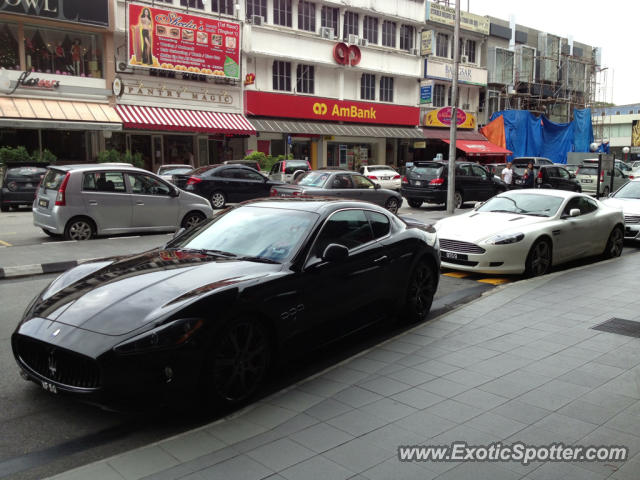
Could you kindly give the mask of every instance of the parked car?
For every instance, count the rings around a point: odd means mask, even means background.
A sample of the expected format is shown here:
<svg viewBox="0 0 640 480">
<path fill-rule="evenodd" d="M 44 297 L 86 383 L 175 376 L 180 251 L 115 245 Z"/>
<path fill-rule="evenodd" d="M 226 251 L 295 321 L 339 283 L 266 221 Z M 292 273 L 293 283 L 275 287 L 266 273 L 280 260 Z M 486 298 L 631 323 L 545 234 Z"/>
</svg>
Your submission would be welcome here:
<svg viewBox="0 0 640 480">
<path fill-rule="evenodd" d="M 609 197 L 601 202 L 612 207 L 622 209 L 624 215 L 625 229 L 625 239 L 634 240 L 640 240 L 640 177 L 628 182 L 619 189 L 610 195 Z"/>
<path fill-rule="evenodd" d="M 223 164 L 213 164 L 209 165 L 205 165 L 184 173 L 176 174 L 172 175 L 172 183 L 183 190 L 186 186 L 187 182 L 192 175 L 197 176 L 203 174 L 205 172 L 217 167 L 221 166 Z"/>
<path fill-rule="evenodd" d="M 220 209 L 225 207 L 227 203 L 235 203 L 268 196 L 272 186 L 281 184 L 283 182 L 273 181 L 249 166 L 233 165 L 222 165 L 192 172 L 184 187 L 186 191 L 194 193 L 209 200 L 214 209 Z"/>
<path fill-rule="evenodd" d="M 223 162 L 223 164 L 232 165 L 244 165 L 253 168 L 260 173 L 261 169 L 259 162 L 254 160 L 248 160 L 240 159 L 238 160 L 227 160 Z"/>
<path fill-rule="evenodd" d="M 246 203 L 220 213 L 214 219 L 176 237 L 165 246 L 139 254 L 84 263 L 62 274 L 37 295 L 27 308 L 10 340 L 19 370 L 47 392 L 70 395 L 79 400 L 109 406 L 157 403 L 199 396 L 211 409 L 220 403 L 235 404 L 246 400 L 258 391 L 275 361 L 308 351 L 378 321 L 391 321 L 400 312 L 401 320 L 415 322 L 426 319 L 439 281 L 438 239 L 432 227 L 413 220 L 409 224 L 379 207 L 366 202 L 307 199 L 303 201 L 271 199 Z"/>
<path fill-rule="evenodd" d="M 359 173 L 365 176 L 381 186 L 383 188 L 391 190 L 399 191 L 401 187 L 401 175 L 395 170 L 392 167 L 384 165 L 368 165 L 359 167 Z"/>
<path fill-rule="evenodd" d="M 482 164 L 482 166 L 486 168 L 490 173 L 498 177 L 499 178 L 501 178 L 502 172 L 506 166 L 507 165 L 504 161 L 500 163 L 496 163 Z"/>
<path fill-rule="evenodd" d="M 573 164 L 563 164 L 562 167 L 563 167 L 572 174 L 576 175 L 576 173 L 578 169 L 581 165 L 581 163 L 577 163 Z"/>
<path fill-rule="evenodd" d="M 308 161 L 304 160 L 283 160 L 275 163 L 270 170 L 269 177 L 272 180 L 287 183 L 292 183 L 295 178 L 305 172 L 311 171 L 311 167 Z"/>
<path fill-rule="evenodd" d="M 192 171 L 194 167 L 192 165 L 182 164 L 166 164 L 159 167 L 157 174 L 159 176 L 164 180 L 168 182 L 173 182 L 173 175 L 186 173 Z"/>
<path fill-rule="evenodd" d="M 583 192 L 588 194 L 595 195 L 596 191 L 598 168 L 598 160 L 585 160 L 576 173 L 576 178 L 581 184 Z M 608 196 L 610 192 L 618 189 L 628 181 L 627 177 L 618 167 L 614 167 L 613 186 L 613 190 L 611 187 L 611 175 L 609 171 L 601 170 L 600 174 L 599 193 L 603 196 Z"/>
<path fill-rule="evenodd" d="M 536 188 L 546 188 L 582 192 L 581 183 L 576 178 L 576 176 L 560 165 L 545 165 L 540 165 L 534 166 L 534 174 L 535 178 L 534 183 Z M 526 166 L 519 165 L 514 168 L 514 183 L 512 188 L 524 188 L 524 180 L 523 176 Z"/>
<path fill-rule="evenodd" d="M 448 184 L 448 163 L 441 161 L 417 161 L 407 170 L 407 174 L 402 180 L 401 194 L 408 202 L 411 207 L 418 208 L 425 202 L 440 204 L 446 203 Z M 472 162 L 456 162 L 454 204 L 455 208 L 461 208 L 465 202 L 474 201 L 483 201 L 507 189 L 506 184 L 500 179 L 486 170 L 483 166 Z"/>
<path fill-rule="evenodd" d="M 26 162 L 8 162 L 4 167 L 0 176 L 0 211 L 7 212 L 11 208 L 23 205 L 27 206 L 33 203 L 34 198 L 37 187 L 47 171 L 47 164 Z"/>
<path fill-rule="evenodd" d="M 180 190 L 148 171 L 127 165 L 84 164 L 80 165 L 56 166 L 49 167 L 41 183 L 32 207 L 34 225 L 41 228 L 49 236 L 62 235 L 68 240 L 87 240 L 98 235 L 138 232 L 151 232 L 172 231 L 193 226 L 214 214 L 208 203 L 200 197 Z"/>
<path fill-rule="evenodd" d="M 441 220 L 434 225 L 438 233 L 443 267 L 459 270 L 488 273 L 543 275 L 554 265 L 589 256 L 602 255 L 607 258 L 618 257 L 623 250 L 624 220 L 621 209 L 609 207 L 585 194 L 557 190 L 535 189 L 524 189 L 505 192 L 491 199 L 470 212 Z"/>
<path fill-rule="evenodd" d="M 359 173 L 351 171 L 327 169 L 309 172 L 294 185 L 285 184 L 274 186 L 269 194 L 273 197 L 303 197 L 326 196 L 368 201 L 384 207 L 395 214 L 403 202 L 401 195 L 394 191 L 385 189 Z"/>
<path fill-rule="evenodd" d="M 524 165 L 525 167 L 531 162 L 534 166 L 539 165 L 554 165 L 553 161 L 545 157 L 537 157 L 517 157 L 513 158 L 512 163 L 513 166 L 520 165 Z"/>
</svg>

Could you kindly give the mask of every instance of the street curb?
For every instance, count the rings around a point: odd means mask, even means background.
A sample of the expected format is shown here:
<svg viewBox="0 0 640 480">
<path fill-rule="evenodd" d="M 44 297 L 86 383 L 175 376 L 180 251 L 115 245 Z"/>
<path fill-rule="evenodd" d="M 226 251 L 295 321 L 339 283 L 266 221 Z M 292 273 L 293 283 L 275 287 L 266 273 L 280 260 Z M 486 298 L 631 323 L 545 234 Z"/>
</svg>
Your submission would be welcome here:
<svg viewBox="0 0 640 480">
<path fill-rule="evenodd" d="M 87 259 L 36 264 L 7 267 L 0 267 L 0 279 L 14 278 L 44 274 L 59 273 L 63 272 L 80 264 L 91 261 L 98 260 L 98 258 L 94 258 L 90 259 Z"/>
</svg>

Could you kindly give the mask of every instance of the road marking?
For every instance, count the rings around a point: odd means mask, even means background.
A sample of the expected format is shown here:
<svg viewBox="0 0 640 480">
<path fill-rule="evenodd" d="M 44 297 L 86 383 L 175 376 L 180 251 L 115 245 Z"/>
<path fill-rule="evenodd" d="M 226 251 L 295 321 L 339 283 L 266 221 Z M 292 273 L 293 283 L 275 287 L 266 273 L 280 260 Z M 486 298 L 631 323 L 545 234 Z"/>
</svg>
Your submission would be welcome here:
<svg viewBox="0 0 640 480">
<path fill-rule="evenodd" d="M 483 279 L 479 279 L 476 281 L 483 283 L 485 283 L 493 285 L 501 285 L 509 283 L 513 281 L 512 279 L 506 278 L 485 278 Z"/>
<path fill-rule="evenodd" d="M 465 278 L 471 275 L 471 273 L 467 272 L 445 272 L 447 273 L 443 273 L 443 275 L 455 278 Z"/>
<path fill-rule="evenodd" d="M 66 240 L 62 241 L 53 241 L 43 242 L 40 244 L 45 245 L 59 244 L 66 243 L 74 243 L 79 242 L 76 240 Z"/>
<path fill-rule="evenodd" d="M 131 236 L 113 237 L 108 237 L 108 239 L 127 239 L 136 238 L 140 238 L 140 235 L 136 235 L 138 236 Z"/>
<path fill-rule="evenodd" d="M 0 241 L 0 245 L 7 247 L 8 247 L 12 246 L 12 244 L 8 242 L 1 240 Z"/>
</svg>

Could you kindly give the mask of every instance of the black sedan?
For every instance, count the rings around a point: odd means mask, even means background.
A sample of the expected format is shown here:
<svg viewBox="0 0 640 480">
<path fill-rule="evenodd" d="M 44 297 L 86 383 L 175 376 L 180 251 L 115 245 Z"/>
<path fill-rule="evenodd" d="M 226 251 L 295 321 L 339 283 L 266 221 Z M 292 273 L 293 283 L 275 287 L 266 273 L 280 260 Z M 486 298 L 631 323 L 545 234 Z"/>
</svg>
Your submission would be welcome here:
<svg viewBox="0 0 640 480">
<path fill-rule="evenodd" d="M 174 184 L 185 190 L 199 195 L 209 200 L 214 209 L 224 208 L 227 203 L 234 203 L 268 196 L 272 186 L 282 184 L 282 182 L 271 181 L 253 168 L 244 165 L 232 164 L 203 166 L 186 175 L 174 175 Z"/>
<path fill-rule="evenodd" d="M 323 169 L 307 173 L 294 185 L 286 184 L 274 186 L 269 194 L 273 197 L 301 197 L 328 196 L 372 202 L 384 207 L 395 214 L 402 203 L 402 196 L 394 191 L 380 188 L 380 184 L 376 184 L 356 171 Z"/>
<path fill-rule="evenodd" d="M 426 319 L 438 284 L 439 263 L 437 237 L 432 227 L 415 221 L 406 222 L 377 206 L 363 202 L 311 199 L 251 201 L 226 210 L 174 238 L 165 247 L 130 256 L 85 263 L 62 274 L 31 302 L 12 337 L 12 348 L 22 374 L 50 393 L 74 395 L 87 402 L 110 405 L 141 398 L 161 402 L 194 387 L 209 401 L 235 403 L 250 397 L 260 386 L 273 362 L 287 354 L 336 339 L 377 320 L 397 318 L 413 322 Z"/>
</svg>

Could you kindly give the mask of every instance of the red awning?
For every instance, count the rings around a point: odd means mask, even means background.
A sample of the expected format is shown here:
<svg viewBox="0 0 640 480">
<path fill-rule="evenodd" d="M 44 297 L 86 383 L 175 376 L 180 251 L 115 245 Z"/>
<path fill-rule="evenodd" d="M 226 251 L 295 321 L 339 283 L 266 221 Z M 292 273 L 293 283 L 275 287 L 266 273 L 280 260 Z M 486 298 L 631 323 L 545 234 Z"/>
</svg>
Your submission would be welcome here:
<svg viewBox="0 0 640 480">
<path fill-rule="evenodd" d="M 456 148 L 465 152 L 470 156 L 499 156 L 510 155 L 513 153 L 506 149 L 486 141 L 458 140 L 456 142 Z M 449 144 L 450 142 L 448 139 L 442 140 Z"/>
<path fill-rule="evenodd" d="M 244 116 L 239 114 L 222 113 L 207 111 L 141 106 L 129 105 L 116 105 L 116 110 L 122 119 L 124 128 L 151 130 L 161 130 L 182 131 L 202 133 L 234 134 L 239 135 L 253 135 L 257 132 Z"/>
</svg>

